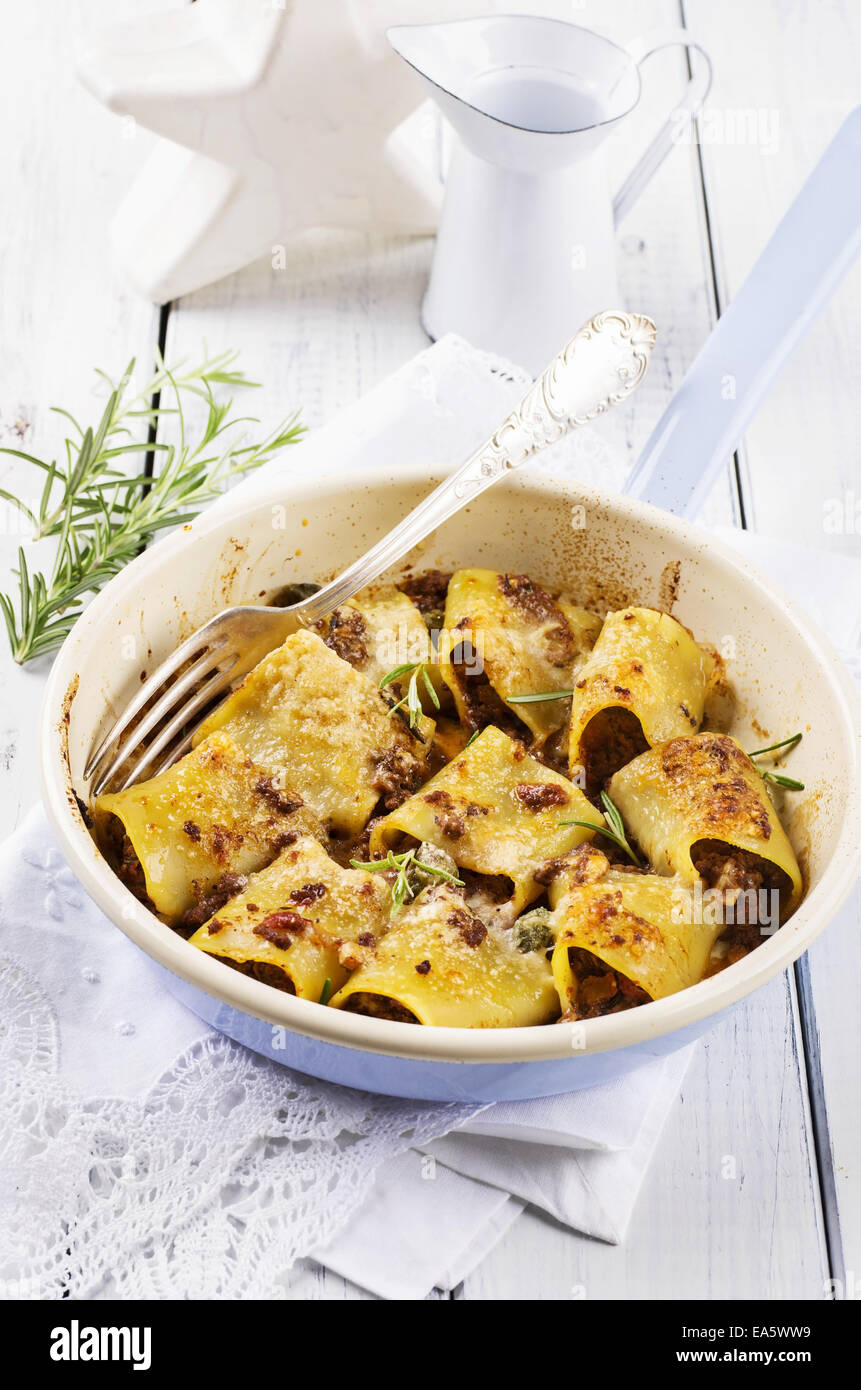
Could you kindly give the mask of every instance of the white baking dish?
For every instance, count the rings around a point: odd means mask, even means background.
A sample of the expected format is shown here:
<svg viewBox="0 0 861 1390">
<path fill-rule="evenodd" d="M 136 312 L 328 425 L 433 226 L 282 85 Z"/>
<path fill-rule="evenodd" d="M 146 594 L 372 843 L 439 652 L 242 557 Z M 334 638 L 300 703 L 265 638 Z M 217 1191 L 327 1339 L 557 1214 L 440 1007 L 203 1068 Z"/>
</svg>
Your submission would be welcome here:
<svg viewBox="0 0 861 1390">
<path fill-rule="evenodd" d="M 328 477 L 277 479 L 270 500 L 217 519 L 201 518 L 153 547 L 127 567 L 88 608 L 57 657 L 46 692 L 41 741 L 43 786 L 48 813 L 69 864 L 104 912 L 165 971 L 165 983 L 212 1025 L 278 1060 L 318 1076 L 382 1092 L 428 1098 L 513 1098 L 586 1087 L 675 1049 L 706 1029 L 718 1015 L 794 961 L 831 920 L 859 870 L 858 701 L 853 685 L 824 637 L 780 590 L 705 532 L 645 505 L 543 476 L 511 476 L 466 508 L 410 557 L 421 567 L 471 565 L 523 571 L 599 610 L 631 603 L 659 606 L 674 594 L 672 612 L 701 638 L 723 649 L 737 698 L 731 731 L 749 748 L 803 729 L 804 739 L 792 756 L 792 774 L 807 784 L 804 793 L 787 793 L 780 809 L 804 872 L 807 894 L 793 918 L 747 958 L 691 989 L 633 1010 L 580 1024 L 497 1030 L 430 1029 L 364 1017 L 302 1001 L 227 968 L 172 933 L 131 896 L 101 856 L 78 810 L 75 795 L 87 796 L 80 774 L 91 748 L 149 672 L 188 634 L 225 605 L 262 600 L 289 581 L 329 579 L 391 526 L 440 479 L 402 467 Z"/>
</svg>

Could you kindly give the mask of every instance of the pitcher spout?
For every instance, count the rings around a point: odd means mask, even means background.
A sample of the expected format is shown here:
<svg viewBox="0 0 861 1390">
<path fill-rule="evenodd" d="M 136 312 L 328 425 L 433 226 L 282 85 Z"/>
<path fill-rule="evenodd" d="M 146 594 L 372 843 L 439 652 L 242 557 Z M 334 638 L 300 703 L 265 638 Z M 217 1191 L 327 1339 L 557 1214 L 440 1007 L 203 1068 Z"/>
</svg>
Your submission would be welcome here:
<svg viewBox="0 0 861 1390">
<path fill-rule="evenodd" d="M 523 159 L 525 166 L 565 164 L 592 150 L 609 128 L 636 104 L 640 90 L 639 72 L 628 54 L 612 42 L 565 21 L 532 16 L 498 15 L 421 25 L 399 25 L 387 30 L 387 39 L 397 54 L 414 69 L 465 143 L 478 155 L 494 162 Z"/>
</svg>

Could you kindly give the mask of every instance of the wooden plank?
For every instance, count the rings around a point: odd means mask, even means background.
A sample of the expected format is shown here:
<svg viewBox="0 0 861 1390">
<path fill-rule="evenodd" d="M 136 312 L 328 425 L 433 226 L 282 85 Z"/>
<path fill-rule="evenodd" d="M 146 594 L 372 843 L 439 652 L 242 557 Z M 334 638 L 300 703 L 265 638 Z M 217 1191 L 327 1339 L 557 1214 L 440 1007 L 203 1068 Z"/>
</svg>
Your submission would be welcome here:
<svg viewBox="0 0 861 1390">
<path fill-rule="evenodd" d="M 812 8 L 764 0 L 755 7 L 733 0 L 717 12 L 703 0 L 684 0 L 689 23 L 702 30 L 714 50 L 720 76 L 715 91 L 716 107 L 728 111 L 754 106 L 764 123 L 780 128 L 775 150 L 767 155 L 758 144 L 708 144 L 703 151 L 719 258 L 722 294 L 731 296 L 765 239 L 839 125 L 858 100 L 857 75 L 861 61 L 861 11 L 843 2 Z M 799 348 L 749 430 L 746 441 L 746 473 L 757 530 L 799 542 L 858 555 L 858 526 L 852 514 L 860 492 L 861 427 L 854 392 L 842 384 L 857 381 L 861 364 L 861 264 L 856 264 L 825 313 Z M 858 973 L 859 909 L 857 899 L 798 967 L 831 1259 L 837 1294 L 858 1291 L 861 1266 L 861 1121 L 857 1101 L 859 1079 L 855 982 Z"/>
<path fill-rule="evenodd" d="M 777 223 L 841 123 L 858 101 L 858 73 L 861 62 L 861 15 L 856 5 L 789 6 L 781 0 L 763 0 L 755 6 L 731 0 L 717 8 L 706 0 L 684 0 L 687 24 L 701 35 L 714 56 L 716 77 L 702 152 L 713 225 L 719 292 L 724 305 L 733 295 Z M 861 373 L 861 334 L 858 327 L 861 298 L 861 261 L 852 270 L 827 311 L 804 339 L 745 436 L 752 525 L 765 532 L 812 546 L 832 545 L 857 554 L 858 534 L 825 532 L 829 501 L 857 495 L 861 423 L 851 385 Z"/>
<path fill-rule="evenodd" d="M 63 430 L 48 406 L 60 403 L 86 419 L 97 419 L 103 407 L 93 367 L 120 374 L 133 354 L 149 363 L 157 337 L 157 313 L 116 279 L 108 263 L 106 228 L 117 201 L 149 145 L 148 137 L 111 117 L 78 86 L 73 73 L 73 55 L 82 35 L 80 9 L 54 0 L 34 0 L 7 13 L 0 56 L 0 121 L 6 134 L 0 146 L 0 180 L 4 189 L 4 251 L 0 270 L 0 444 L 50 457 L 62 442 Z M 4 795 L 0 809 L 0 835 L 9 832 L 38 795 L 36 744 L 39 706 L 47 659 L 23 671 L 8 657 L 4 630 L 0 635 L 0 766 L 4 773 Z M 5 505 L 0 516 L 0 573 L 4 590 L 9 587 L 9 571 L 28 530 Z M 0 454 L 0 485 L 15 494 L 33 496 L 35 468 Z M 87 11 L 88 23 L 106 22 L 136 11 L 134 0 L 93 0 Z"/>
<path fill-rule="evenodd" d="M 319 230 L 290 243 L 283 270 L 264 260 L 176 302 L 168 325 L 167 350 L 170 356 L 196 355 L 204 338 L 211 350 L 239 349 L 244 368 L 263 385 L 253 399 L 253 410 L 268 425 L 276 423 L 288 411 L 300 406 L 304 423 L 311 429 L 324 423 L 430 342 L 419 324 L 419 308 L 430 265 L 432 242 L 429 238 L 394 238 L 373 233 L 343 233 Z"/>
</svg>

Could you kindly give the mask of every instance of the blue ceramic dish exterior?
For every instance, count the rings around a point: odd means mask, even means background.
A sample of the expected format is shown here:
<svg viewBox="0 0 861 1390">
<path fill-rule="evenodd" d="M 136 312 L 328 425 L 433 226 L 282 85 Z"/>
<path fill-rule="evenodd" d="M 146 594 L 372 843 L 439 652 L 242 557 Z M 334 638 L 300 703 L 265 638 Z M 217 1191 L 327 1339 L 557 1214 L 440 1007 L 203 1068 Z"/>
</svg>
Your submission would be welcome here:
<svg viewBox="0 0 861 1390">
<path fill-rule="evenodd" d="M 277 1027 L 223 1003 L 157 965 L 166 987 L 181 1003 L 221 1033 L 276 1062 L 315 1077 L 363 1090 L 399 1097 L 435 1101 L 484 1103 L 527 1099 L 573 1092 L 610 1081 L 687 1046 L 713 1027 L 729 1010 L 649 1041 L 607 1051 L 574 1055 L 566 1058 L 504 1064 L 439 1062 L 389 1056 L 340 1046 Z"/>
</svg>

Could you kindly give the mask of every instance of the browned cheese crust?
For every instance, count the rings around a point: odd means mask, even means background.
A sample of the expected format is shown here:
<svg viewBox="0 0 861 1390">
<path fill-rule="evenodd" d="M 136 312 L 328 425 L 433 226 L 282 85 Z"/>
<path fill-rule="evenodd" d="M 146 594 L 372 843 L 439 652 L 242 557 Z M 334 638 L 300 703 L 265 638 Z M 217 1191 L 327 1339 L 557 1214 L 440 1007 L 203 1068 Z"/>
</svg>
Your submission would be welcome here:
<svg viewBox="0 0 861 1390">
<path fill-rule="evenodd" d="M 673 739 L 664 746 L 661 763 L 675 807 L 691 820 L 715 826 L 715 839 L 725 835 L 745 835 L 766 841 L 771 837 L 771 827 L 766 809 L 746 779 L 750 761 L 729 736 L 712 733 L 706 733 L 686 738 Z"/>
</svg>

